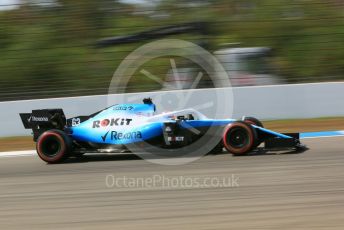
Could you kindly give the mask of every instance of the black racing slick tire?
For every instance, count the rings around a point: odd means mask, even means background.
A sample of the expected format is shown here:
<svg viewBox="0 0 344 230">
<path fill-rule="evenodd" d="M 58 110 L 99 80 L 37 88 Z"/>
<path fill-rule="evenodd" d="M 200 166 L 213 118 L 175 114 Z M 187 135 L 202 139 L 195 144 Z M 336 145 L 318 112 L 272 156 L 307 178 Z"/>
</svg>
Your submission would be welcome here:
<svg viewBox="0 0 344 230">
<path fill-rule="evenodd" d="M 254 117 L 244 117 L 243 121 L 248 124 L 257 126 L 263 128 L 264 128 L 263 123 L 261 121 Z M 255 146 L 253 147 L 258 147 L 262 142 L 263 141 L 259 138 L 259 134 L 258 136 L 258 141 L 257 141 Z"/>
<path fill-rule="evenodd" d="M 257 118 L 251 117 L 245 117 L 243 120 L 244 122 L 249 124 L 264 128 L 263 123 L 259 120 Z"/>
<path fill-rule="evenodd" d="M 67 134 L 60 130 L 49 130 L 41 134 L 37 141 L 36 145 L 36 149 L 39 157 L 44 161 L 51 164 L 58 163 L 62 162 L 69 157 L 71 152 L 72 152 L 72 140 Z"/>
<path fill-rule="evenodd" d="M 229 123 L 231 124 L 227 125 L 224 131 L 223 138 L 223 143 L 226 150 L 234 155 L 244 155 L 251 151 L 257 146 L 258 140 L 257 134 L 255 129 L 250 125 L 242 121 L 236 121 L 238 122 Z"/>
</svg>

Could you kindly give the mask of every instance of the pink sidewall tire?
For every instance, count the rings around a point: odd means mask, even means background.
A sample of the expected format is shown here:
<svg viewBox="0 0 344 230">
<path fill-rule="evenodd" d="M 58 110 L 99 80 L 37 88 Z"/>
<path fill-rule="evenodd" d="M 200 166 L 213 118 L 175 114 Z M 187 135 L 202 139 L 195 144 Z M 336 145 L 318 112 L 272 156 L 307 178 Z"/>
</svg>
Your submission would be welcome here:
<svg viewBox="0 0 344 230">
<path fill-rule="evenodd" d="M 62 162 L 70 156 L 72 146 L 72 142 L 69 136 L 64 133 L 63 131 L 57 130 L 51 130 L 44 132 L 38 139 L 36 144 L 36 148 L 38 156 L 44 161 L 51 164 L 58 163 Z"/>
<path fill-rule="evenodd" d="M 237 121 L 227 125 L 224 131 L 223 138 L 224 148 L 225 146 L 226 150 L 234 155 L 244 155 L 251 151 L 257 146 L 258 140 L 256 130 L 250 125 L 246 123 L 241 121 Z"/>
</svg>

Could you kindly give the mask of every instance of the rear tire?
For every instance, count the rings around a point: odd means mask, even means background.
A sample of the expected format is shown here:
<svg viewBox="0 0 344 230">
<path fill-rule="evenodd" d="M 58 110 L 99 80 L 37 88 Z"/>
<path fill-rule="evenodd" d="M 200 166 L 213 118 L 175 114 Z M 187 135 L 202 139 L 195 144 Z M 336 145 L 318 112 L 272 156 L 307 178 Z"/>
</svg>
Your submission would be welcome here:
<svg viewBox="0 0 344 230">
<path fill-rule="evenodd" d="M 237 121 L 230 124 L 225 128 L 223 136 L 223 142 L 226 149 L 226 150 L 234 155 L 243 155 L 249 152 L 255 148 L 257 146 L 258 140 L 257 134 L 255 129 L 250 125 L 245 122 L 241 121 Z"/>
<path fill-rule="evenodd" d="M 70 154 L 72 150 L 72 141 L 70 137 L 62 131 L 60 130 L 49 130 L 40 135 L 40 136 L 37 141 L 36 145 L 36 149 L 39 157 L 44 161 L 48 163 L 59 163 L 63 161 L 70 156 Z"/>
</svg>

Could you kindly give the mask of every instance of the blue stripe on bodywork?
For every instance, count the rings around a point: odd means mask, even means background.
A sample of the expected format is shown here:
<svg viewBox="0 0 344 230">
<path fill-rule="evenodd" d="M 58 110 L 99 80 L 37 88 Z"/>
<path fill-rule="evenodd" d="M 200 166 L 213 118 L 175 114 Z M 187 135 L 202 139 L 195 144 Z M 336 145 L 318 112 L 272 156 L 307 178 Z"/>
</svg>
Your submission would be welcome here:
<svg viewBox="0 0 344 230">
<path fill-rule="evenodd" d="M 112 130 L 111 128 L 107 129 L 92 129 L 88 127 L 83 127 L 79 126 L 74 128 L 72 136 L 75 140 L 79 141 L 96 143 L 107 144 L 114 144 L 112 145 L 121 144 L 128 144 L 132 143 L 139 142 L 146 140 L 162 135 L 163 131 L 163 122 L 156 122 L 154 123 L 147 124 L 140 126 L 127 130 Z M 113 138 L 112 134 L 115 132 L 123 136 L 126 134 L 132 134 L 130 138 Z M 140 136 L 135 135 L 133 134 L 140 132 Z"/>
<path fill-rule="evenodd" d="M 278 137 L 286 139 L 293 138 L 289 136 L 284 134 L 280 133 L 267 129 L 253 125 L 256 129 L 258 129 L 262 131 Z"/>
<path fill-rule="evenodd" d="M 300 133 L 300 137 L 301 139 L 306 138 L 312 138 L 327 137 L 344 136 L 344 131 L 324 131 L 320 132 L 310 132 Z"/>
</svg>

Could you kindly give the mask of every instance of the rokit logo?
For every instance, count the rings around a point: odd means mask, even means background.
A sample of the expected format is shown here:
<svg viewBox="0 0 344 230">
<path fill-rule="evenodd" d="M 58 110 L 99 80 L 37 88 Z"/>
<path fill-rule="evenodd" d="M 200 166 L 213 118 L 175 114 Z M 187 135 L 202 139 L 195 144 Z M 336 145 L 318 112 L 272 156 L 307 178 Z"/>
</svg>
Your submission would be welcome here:
<svg viewBox="0 0 344 230">
<path fill-rule="evenodd" d="M 93 122 L 92 128 L 98 128 L 112 126 L 121 126 L 130 125 L 132 119 L 124 118 L 111 118 L 113 119 L 108 119 L 98 120 Z"/>
<path fill-rule="evenodd" d="M 115 131 L 109 131 L 104 134 L 106 135 L 101 136 L 102 140 L 105 142 L 106 139 L 109 133 L 110 133 L 110 138 L 112 141 L 115 140 L 127 140 L 138 139 L 142 139 L 142 133 L 140 131 L 124 133 Z"/>
<path fill-rule="evenodd" d="M 29 116 L 31 117 L 27 120 L 30 122 L 48 122 L 49 120 L 49 118 L 47 117 L 41 117 Z"/>
</svg>

